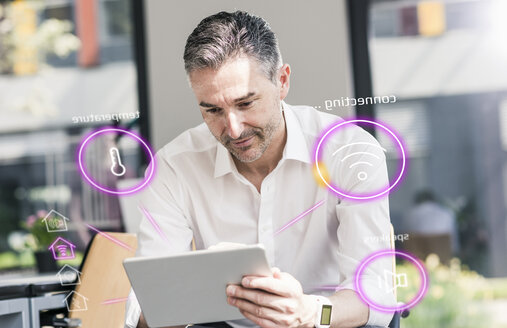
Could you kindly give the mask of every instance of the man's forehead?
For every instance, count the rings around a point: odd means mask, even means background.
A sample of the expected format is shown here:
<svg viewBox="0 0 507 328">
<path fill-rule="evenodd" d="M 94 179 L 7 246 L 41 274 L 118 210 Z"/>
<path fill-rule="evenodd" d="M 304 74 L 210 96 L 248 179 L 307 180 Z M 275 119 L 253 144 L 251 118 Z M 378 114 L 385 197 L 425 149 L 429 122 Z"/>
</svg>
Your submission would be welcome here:
<svg viewBox="0 0 507 328">
<path fill-rule="evenodd" d="M 237 103 L 248 100 L 255 97 L 257 94 L 254 92 L 250 92 L 246 94 L 237 98 L 233 98 L 229 100 L 229 101 L 233 103 Z M 217 104 L 213 103 L 209 103 L 205 101 L 200 101 L 199 105 L 202 107 L 214 107 L 218 106 Z"/>
<path fill-rule="evenodd" d="M 240 57 L 228 61 L 218 69 L 206 68 L 191 72 L 189 77 L 192 88 L 199 100 L 208 102 L 224 100 L 229 101 L 233 101 L 251 94 L 256 93 L 259 85 L 264 80 L 269 81 L 260 70 L 256 60 L 252 60 L 247 57 Z"/>
<path fill-rule="evenodd" d="M 218 68 L 207 68 L 197 69 L 189 73 L 189 78 L 192 85 L 198 87 L 199 85 L 213 83 L 218 83 L 226 81 L 237 82 L 244 80 L 248 81 L 250 77 L 255 76 L 260 73 L 259 65 L 257 61 L 245 56 L 239 56 L 228 60 Z"/>
</svg>

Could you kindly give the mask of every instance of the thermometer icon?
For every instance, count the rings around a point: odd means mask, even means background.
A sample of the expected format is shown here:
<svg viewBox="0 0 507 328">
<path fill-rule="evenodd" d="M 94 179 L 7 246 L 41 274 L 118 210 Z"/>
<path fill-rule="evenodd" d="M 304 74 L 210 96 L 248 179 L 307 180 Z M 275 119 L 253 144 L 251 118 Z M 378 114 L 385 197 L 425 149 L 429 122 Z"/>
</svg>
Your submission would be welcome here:
<svg viewBox="0 0 507 328">
<path fill-rule="evenodd" d="M 109 151 L 111 159 L 112 164 L 111 168 L 111 172 L 116 176 L 122 176 L 125 174 L 126 170 L 125 166 L 122 164 L 119 151 L 116 147 L 112 147 Z"/>
</svg>

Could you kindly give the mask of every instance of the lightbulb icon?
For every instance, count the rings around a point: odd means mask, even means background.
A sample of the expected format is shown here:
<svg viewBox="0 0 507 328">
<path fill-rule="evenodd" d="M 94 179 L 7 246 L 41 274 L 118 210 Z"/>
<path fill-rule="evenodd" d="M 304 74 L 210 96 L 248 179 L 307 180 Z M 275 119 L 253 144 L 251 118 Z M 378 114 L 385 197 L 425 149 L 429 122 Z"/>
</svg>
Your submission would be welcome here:
<svg viewBox="0 0 507 328">
<path fill-rule="evenodd" d="M 111 167 L 111 172 L 116 176 L 122 176 L 125 174 L 126 170 L 125 166 L 122 164 L 119 151 L 116 147 L 112 147 L 109 151 L 111 159 L 112 164 Z"/>
</svg>

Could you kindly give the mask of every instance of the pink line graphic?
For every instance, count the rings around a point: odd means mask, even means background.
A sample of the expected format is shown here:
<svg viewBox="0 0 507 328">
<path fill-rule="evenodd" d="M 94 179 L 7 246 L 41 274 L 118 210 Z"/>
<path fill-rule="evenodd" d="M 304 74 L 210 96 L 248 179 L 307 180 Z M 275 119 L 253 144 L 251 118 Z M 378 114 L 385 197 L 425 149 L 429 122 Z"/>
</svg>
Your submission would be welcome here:
<svg viewBox="0 0 507 328">
<path fill-rule="evenodd" d="M 85 224 L 89 229 L 93 230 L 99 234 L 113 242 L 122 247 L 130 251 L 134 251 L 130 246 L 105 233 L 90 225 L 86 223 Z"/>
<path fill-rule="evenodd" d="M 103 305 L 107 305 L 121 303 L 126 302 L 129 298 L 127 297 L 125 298 L 116 298 L 107 300 L 102 302 L 101 304 Z"/>
<path fill-rule="evenodd" d="M 169 242 L 169 241 L 167 237 L 156 222 L 155 220 L 147 210 L 140 206 L 138 206 L 138 207 L 144 214 L 149 221 L 157 232 L 161 237 L 163 239 L 167 242 Z"/>
<path fill-rule="evenodd" d="M 322 200 L 309 209 L 300 214 L 295 218 L 286 224 L 276 232 L 275 231 L 275 235 L 276 235 L 285 230 L 297 222 L 309 213 L 311 212 L 320 206 L 326 201 L 324 200 Z"/>
<path fill-rule="evenodd" d="M 345 289 L 347 289 L 341 286 L 324 285 L 322 286 L 318 286 L 314 287 L 315 289 L 320 290 L 326 290 L 337 291 Z"/>
</svg>

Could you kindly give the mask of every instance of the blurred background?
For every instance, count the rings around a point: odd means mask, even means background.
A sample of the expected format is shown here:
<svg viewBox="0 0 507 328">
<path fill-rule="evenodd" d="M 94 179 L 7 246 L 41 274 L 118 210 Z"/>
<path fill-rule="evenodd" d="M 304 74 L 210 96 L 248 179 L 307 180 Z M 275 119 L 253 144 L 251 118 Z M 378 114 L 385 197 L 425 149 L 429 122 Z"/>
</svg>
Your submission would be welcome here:
<svg viewBox="0 0 507 328">
<path fill-rule="evenodd" d="M 102 126 L 125 127 L 143 136 L 157 150 L 184 130 L 200 123 L 200 117 L 186 80 L 181 57 L 186 36 L 203 17 L 221 10 L 243 9 L 264 16 L 278 36 L 285 61 L 291 64 L 294 74 L 288 103 L 311 105 L 323 110 L 325 101 L 347 96 L 356 97 L 396 95 L 396 103 L 334 108 L 328 112 L 346 117 L 356 116 L 375 118 L 394 128 L 405 142 L 409 161 L 406 177 L 390 196 L 391 219 L 396 234 L 408 234 L 408 240 L 397 240 L 396 247 L 413 253 L 426 263 L 431 283 L 426 297 L 402 323 L 402 327 L 507 327 L 507 79 L 507 2 L 502 0 L 458 0 L 436 1 L 395 0 L 323 0 L 307 3 L 301 0 L 272 2 L 127 0 L 70 0 L 0 1 L 0 281 L 44 272 L 44 263 L 38 263 L 36 254 L 47 252 L 52 240 L 39 224 L 52 209 L 69 218 L 69 229 L 61 235 L 77 245 L 77 256 L 72 260 L 60 260 L 50 271 L 68 264 L 79 268 L 85 249 L 94 233 L 86 223 L 104 231 L 135 232 L 137 210 L 129 207 L 127 199 L 98 192 L 82 179 L 76 164 L 76 153 L 84 135 Z M 104 155 L 102 146 L 89 150 L 94 175 L 106 185 L 115 186 L 143 176 L 147 160 L 136 143 L 114 139 L 128 169 L 126 176 L 112 178 L 100 160 Z M 139 117 L 113 121 L 76 119 L 94 115 L 139 112 Z M 277 19 L 281 12 L 306 24 L 296 24 Z M 387 155 L 392 167 L 397 159 L 393 152 Z M 399 299 L 403 299 L 404 291 L 399 291 Z M 408 264 L 399 263 L 400 270 Z"/>
<path fill-rule="evenodd" d="M 374 95 L 397 95 L 397 103 L 377 105 L 374 109 L 375 117 L 389 124 L 403 136 L 409 156 L 409 168 L 401 187 L 390 195 L 391 219 L 396 231 L 409 233 L 409 241 L 397 242 L 397 248 L 406 249 L 424 259 L 431 253 L 438 255 L 443 264 L 439 265 L 435 256 L 426 261 L 432 283 L 427 296 L 403 323 L 410 327 L 507 327 L 507 319 L 502 308 L 507 308 L 507 215 L 506 211 L 507 181 L 506 171 L 507 101 L 507 24 L 505 18 L 507 1 L 454 1 L 373 1 L 368 4 L 368 18 L 367 38 L 371 72 L 371 84 Z"/>
<path fill-rule="evenodd" d="M 40 216 L 53 209 L 71 218 L 69 232 L 82 248 L 89 240 L 88 232 L 78 223 L 87 222 L 105 230 L 118 231 L 122 229 L 118 199 L 95 191 L 81 178 L 76 163 L 76 152 L 83 135 L 92 129 L 104 125 L 119 124 L 114 121 L 74 123 L 73 117 L 113 113 L 134 113 L 138 111 L 136 68 L 133 58 L 133 25 L 130 2 L 125 0 L 113 1 L 0 1 L 0 226 L 0 268 L 32 267 L 34 262 L 22 252 L 19 230 L 26 219 L 33 215 Z M 140 164 L 138 150 L 131 145 L 122 149 L 123 156 L 135 175 Z M 122 124 L 133 124 L 134 131 L 138 125 L 125 119 Z"/>
</svg>

